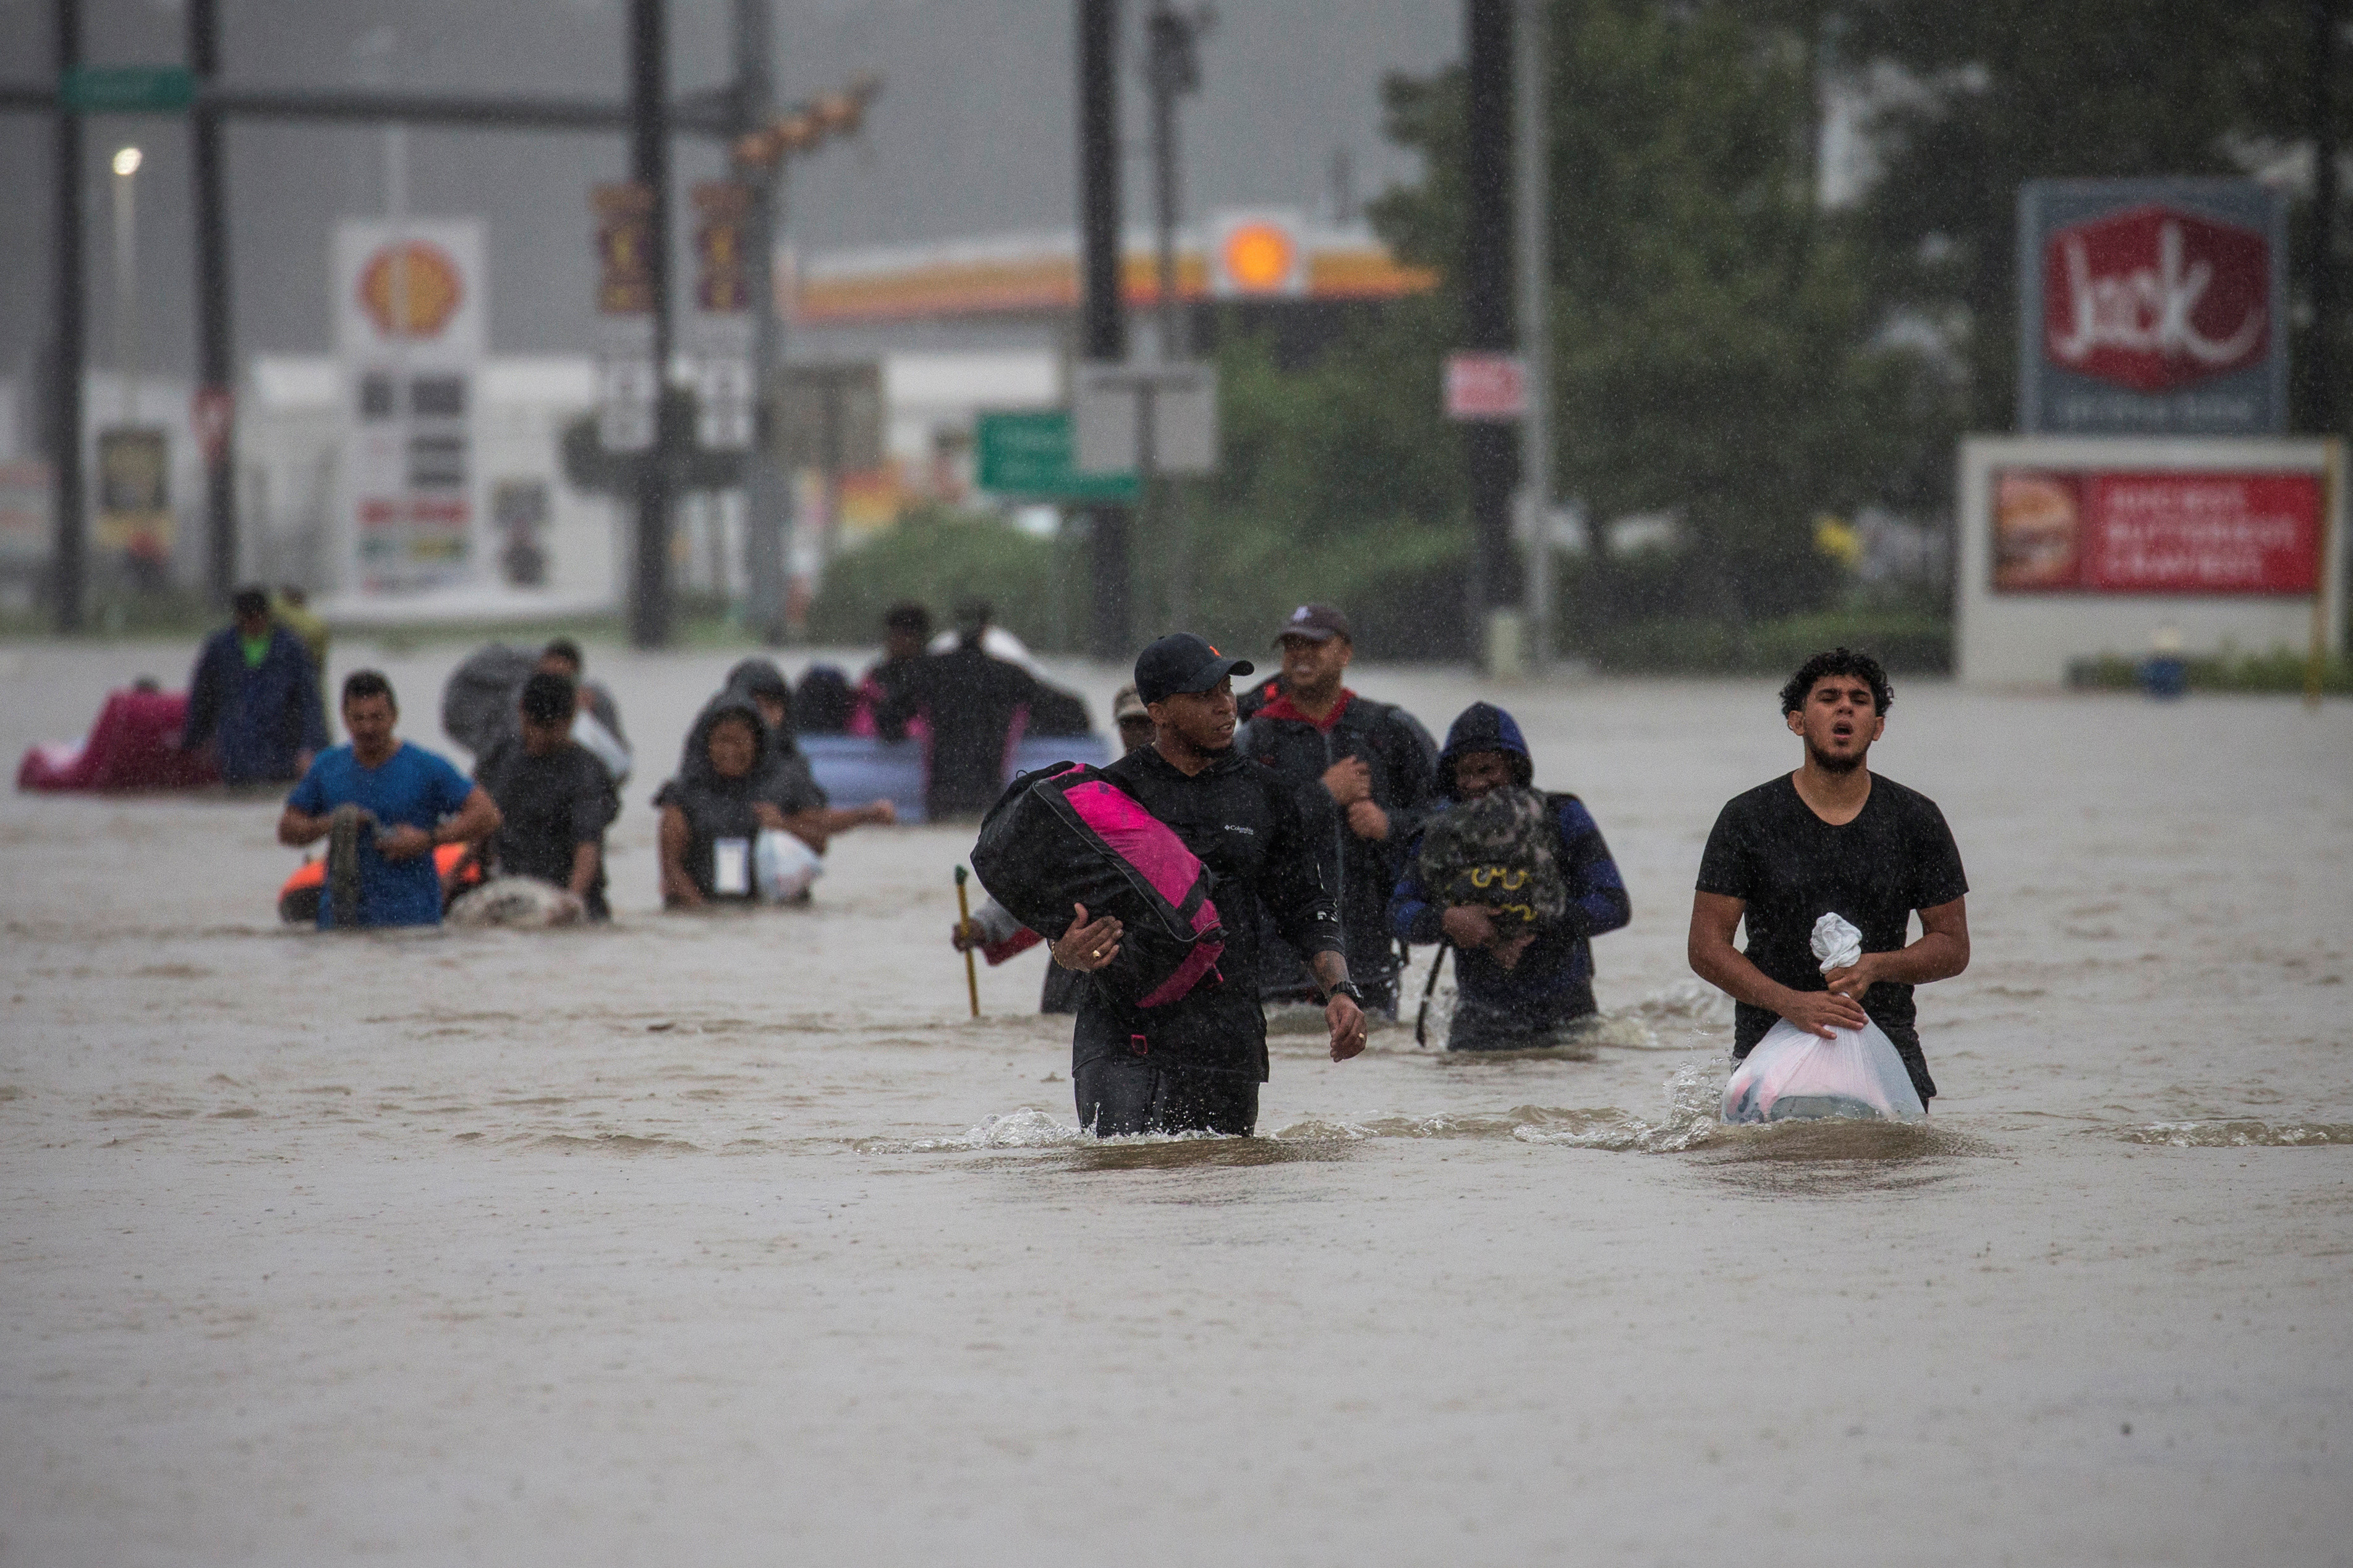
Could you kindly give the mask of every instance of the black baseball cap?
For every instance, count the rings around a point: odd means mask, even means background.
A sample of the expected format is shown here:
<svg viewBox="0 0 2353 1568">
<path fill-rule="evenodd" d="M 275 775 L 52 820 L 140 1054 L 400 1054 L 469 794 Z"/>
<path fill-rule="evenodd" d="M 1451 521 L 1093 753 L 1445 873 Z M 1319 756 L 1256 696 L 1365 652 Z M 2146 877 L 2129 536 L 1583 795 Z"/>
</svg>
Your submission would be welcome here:
<svg viewBox="0 0 2353 1568">
<path fill-rule="evenodd" d="M 1254 674 L 1254 666 L 1246 659 L 1224 656 L 1204 639 L 1190 633 L 1176 633 L 1156 639 L 1139 655 L 1134 668 L 1136 693 L 1147 706 L 1174 695 L 1207 691 L 1231 674 Z"/>
<path fill-rule="evenodd" d="M 1322 643 L 1335 636 L 1353 641 L 1352 628 L 1345 615 L 1335 607 L 1325 604 L 1303 604 L 1293 609 L 1272 641 L 1278 646 L 1285 637 L 1299 637 Z"/>
</svg>

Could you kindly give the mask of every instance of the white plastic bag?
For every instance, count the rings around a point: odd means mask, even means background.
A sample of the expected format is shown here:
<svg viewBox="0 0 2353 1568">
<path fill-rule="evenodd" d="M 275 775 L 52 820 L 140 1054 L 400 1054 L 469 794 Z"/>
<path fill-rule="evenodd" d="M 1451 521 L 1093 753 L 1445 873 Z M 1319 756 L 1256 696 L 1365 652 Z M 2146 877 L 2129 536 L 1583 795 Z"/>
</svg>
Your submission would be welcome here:
<svg viewBox="0 0 2353 1568">
<path fill-rule="evenodd" d="M 1779 1019 L 1740 1064 L 1725 1089 L 1721 1117 L 1728 1123 L 1841 1117 L 1909 1120 L 1925 1116 L 1926 1109 L 1894 1044 L 1875 1024 L 1867 1022 L 1862 1030 L 1838 1029 L 1829 1039 Z M 1810 945 L 1824 973 L 1853 965 L 1861 957 L 1861 933 L 1841 916 L 1823 914 L 1811 933 Z"/>
<path fill-rule="evenodd" d="M 787 902 L 805 894 L 825 869 L 822 858 L 806 843 L 791 834 L 765 828 L 758 834 L 754 847 L 754 886 L 758 898 L 772 902 Z"/>
<path fill-rule="evenodd" d="M 1841 1117 L 1910 1120 L 1925 1115 L 1925 1108 L 1893 1043 L 1874 1023 L 1858 1030 L 1841 1029 L 1828 1039 L 1781 1020 L 1776 1024 L 1735 1070 L 1725 1094 L 1722 1115 L 1727 1123 Z"/>
</svg>

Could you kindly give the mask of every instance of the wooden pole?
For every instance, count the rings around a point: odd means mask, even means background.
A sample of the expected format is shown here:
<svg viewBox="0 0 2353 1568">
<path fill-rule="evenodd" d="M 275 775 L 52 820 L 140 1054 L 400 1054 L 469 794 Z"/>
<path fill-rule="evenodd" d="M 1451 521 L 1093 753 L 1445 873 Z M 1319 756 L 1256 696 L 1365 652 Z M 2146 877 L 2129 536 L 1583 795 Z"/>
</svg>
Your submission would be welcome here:
<svg viewBox="0 0 2353 1568">
<path fill-rule="evenodd" d="M 960 919 L 960 927 L 968 943 L 972 938 L 971 921 L 966 887 L 968 873 L 965 868 L 960 865 L 954 869 Z M 964 948 L 964 955 L 971 1017 L 979 1017 L 976 961 L 972 948 L 968 945 Z"/>
</svg>

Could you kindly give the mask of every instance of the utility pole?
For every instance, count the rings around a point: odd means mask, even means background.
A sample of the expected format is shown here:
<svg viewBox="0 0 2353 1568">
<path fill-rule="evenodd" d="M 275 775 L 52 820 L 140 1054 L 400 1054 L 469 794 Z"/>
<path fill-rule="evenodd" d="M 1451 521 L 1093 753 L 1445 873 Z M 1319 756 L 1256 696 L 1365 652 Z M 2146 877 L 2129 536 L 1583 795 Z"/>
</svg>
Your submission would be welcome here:
<svg viewBox="0 0 2353 1568">
<path fill-rule="evenodd" d="M 1551 363 L 1550 239 L 1547 0 L 1516 0 L 1518 28 L 1515 43 L 1519 154 L 1518 227 L 1519 300 L 1525 406 L 1523 431 L 1523 481 L 1530 521 L 1526 609 L 1529 672 L 1540 677 L 1549 672 L 1554 635 L 1553 582 L 1550 519 L 1554 484 Z"/>
<path fill-rule="evenodd" d="M 2310 53 L 2306 115 L 2315 152 L 2315 176 L 2306 265 L 2312 327 L 2305 364 L 2305 414 L 2313 430 L 2323 435 L 2339 435 L 2341 416 L 2336 387 L 2336 238 L 2339 190 L 2333 89 L 2340 32 L 2340 0 L 2309 0 Z"/>
<path fill-rule="evenodd" d="M 53 316 L 56 323 L 49 447 L 53 470 L 53 543 L 51 567 L 57 631 L 69 635 L 82 628 L 85 589 L 85 474 L 82 446 L 84 364 L 87 330 L 83 269 L 84 232 L 81 196 L 82 125 L 79 114 L 67 110 L 54 119 Z M 58 79 L 61 81 L 81 62 L 80 0 L 55 0 L 53 40 Z"/>
<path fill-rule="evenodd" d="M 1511 159 L 1512 38 L 1514 0 L 1466 0 L 1466 220 L 1463 242 L 1463 348 L 1476 352 L 1508 354 L 1514 348 L 1511 250 Z M 1489 675 L 1515 673 L 1518 660 L 1515 607 L 1523 597 L 1512 523 L 1515 460 L 1514 435 L 1507 422 L 1467 422 L 1462 434 L 1473 541 L 1469 585 L 1470 648 Z"/>
<path fill-rule="evenodd" d="M 652 194 L 649 229 L 653 240 L 648 258 L 652 296 L 652 355 L 657 393 L 656 447 L 638 473 L 638 510 L 630 626 L 632 643 L 640 647 L 665 647 L 672 634 L 670 580 L 671 470 L 682 442 L 692 440 L 693 432 L 681 428 L 669 392 L 671 354 L 670 201 L 666 105 L 666 22 L 664 0 L 630 0 L 630 129 L 632 180 Z"/>
<path fill-rule="evenodd" d="M 1150 97 L 1155 195 L 1156 280 L 1155 310 L 1158 363 L 1181 363 L 1190 353 L 1178 296 L 1175 240 L 1180 202 L 1176 100 L 1200 89 L 1198 40 L 1213 24 L 1213 14 L 1206 9 L 1190 15 L 1178 13 L 1166 0 L 1157 0 L 1146 25 L 1145 78 Z M 1139 426 L 1139 479 L 1143 503 L 1153 510 L 1152 524 L 1165 524 L 1170 624 L 1181 627 L 1192 620 L 1190 553 L 1181 498 L 1158 474 L 1156 418 L 1147 405 Z M 1161 527 L 1146 526 L 1147 540 L 1163 531 Z"/>
<path fill-rule="evenodd" d="M 235 416 L 236 378 L 222 118 L 202 95 L 219 72 L 219 31 L 216 0 L 186 0 L 186 58 L 200 92 L 189 123 L 195 230 L 197 361 L 195 421 L 205 471 L 208 597 L 216 607 L 227 606 L 237 573 Z"/>
<path fill-rule="evenodd" d="M 1125 359 L 1126 337 L 1122 289 L 1122 248 L 1115 0 L 1077 0 L 1080 200 L 1082 243 L 1082 353 L 1085 360 L 1118 363 Z M 1099 658 L 1119 661 L 1131 653 L 1130 519 L 1126 506 L 1097 501 L 1089 507 L 1092 547 L 1092 652 Z"/>
<path fill-rule="evenodd" d="M 743 227 L 753 313 L 752 376 L 756 410 L 752 447 L 745 459 L 745 553 L 748 621 L 756 637 L 772 647 L 786 641 L 786 539 L 792 526 L 790 486 L 783 464 L 781 391 L 776 379 L 783 357 L 782 329 L 776 310 L 774 254 L 788 166 L 784 159 L 747 166 L 740 157 L 735 163 L 751 193 Z M 739 136 L 752 134 L 774 119 L 772 0 L 734 0 L 735 106 Z"/>
</svg>

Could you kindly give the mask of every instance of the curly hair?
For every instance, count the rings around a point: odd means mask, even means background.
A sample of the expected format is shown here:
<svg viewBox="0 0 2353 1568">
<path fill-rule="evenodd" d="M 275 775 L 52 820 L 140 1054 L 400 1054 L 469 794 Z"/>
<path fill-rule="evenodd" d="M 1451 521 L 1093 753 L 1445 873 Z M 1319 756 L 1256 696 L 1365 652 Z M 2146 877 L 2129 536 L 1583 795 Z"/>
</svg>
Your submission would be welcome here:
<svg viewBox="0 0 2353 1568">
<path fill-rule="evenodd" d="M 1800 711 L 1815 684 L 1828 676 L 1856 677 L 1867 682 L 1873 690 L 1876 712 L 1883 717 L 1894 700 L 1894 691 L 1879 661 L 1869 653 L 1841 647 L 1814 654 L 1807 659 L 1779 691 L 1781 710 L 1785 714 Z"/>
</svg>

